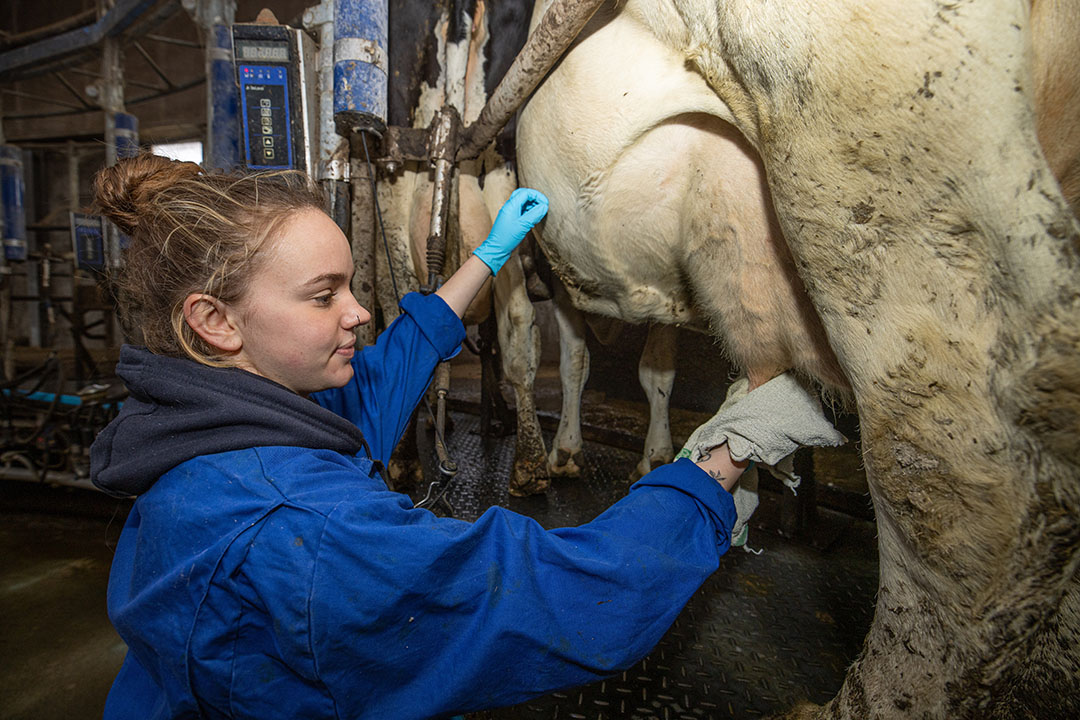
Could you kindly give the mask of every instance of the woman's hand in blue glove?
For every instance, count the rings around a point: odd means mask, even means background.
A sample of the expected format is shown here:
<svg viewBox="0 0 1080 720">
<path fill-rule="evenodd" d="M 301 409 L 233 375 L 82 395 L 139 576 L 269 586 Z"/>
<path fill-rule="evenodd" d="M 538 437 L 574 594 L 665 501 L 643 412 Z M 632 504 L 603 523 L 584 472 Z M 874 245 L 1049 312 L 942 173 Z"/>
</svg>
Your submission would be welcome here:
<svg viewBox="0 0 1080 720">
<path fill-rule="evenodd" d="M 473 253 L 489 267 L 493 275 L 497 273 L 513 251 L 525 237 L 531 228 L 537 224 L 546 214 L 548 209 L 548 198 L 537 190 L 526 188 L 519 188 L 514 191 L 498 213 L 488 237 Z"/>
</svg>

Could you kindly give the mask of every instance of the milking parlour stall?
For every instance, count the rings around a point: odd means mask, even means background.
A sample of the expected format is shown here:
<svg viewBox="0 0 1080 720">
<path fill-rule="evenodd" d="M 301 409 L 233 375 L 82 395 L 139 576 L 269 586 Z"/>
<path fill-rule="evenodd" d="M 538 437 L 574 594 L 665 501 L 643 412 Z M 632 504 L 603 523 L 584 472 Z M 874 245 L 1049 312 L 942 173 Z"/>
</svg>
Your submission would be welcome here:
<svg viewBox="0 0 1080 720">
<path fill-rule="evenodd" d="M 732 491 L 737 518 L 726 554 L 644 659 L 592 682 L 463 716 L 472 720 L 803 718 L 1080 718 L 1080 197 L 1080 0 L 857 0 L 772 2 L 693 0 L 290 0 L 248 19 L 228 0 L 117 2 L 92 24 L 111 38 L 141 13 L 167 16 L 180 5 L 200 26 L 206 73 L 206 168 L 229 169 L 247 151 L 247 169 L 292 167 L 311 173 L 352 249 L 354 296 L 374 319 L 358 327 L 358 347 L 371 344 L 399 316 L 406 293 L 433 294 L 479 248 L 514 190 L 532 187 L 549 199 L 548 213 L 481 290 L 462 318 L 468 332 L 460 353 L 443 362 L 381 475 L 415 510 L 474 523 L 496 506 L 527 516 L 543 529 L 574 528 L 600 516 L 652 471 L 691 454 L 699 429 L 778 377 L 798 392 L 768 404 L 771 419 L 810 415 L 830 423 L 840 435 L 784 438 L 794 452 L 749 465 Z M 0 66 L 14 79 L 72 48 L 33 31 L 23 47 L 0 51 Z M 4 448 L 1 473 L 64 485 L 61 469 L 34 469 L 31 450 Z M 28 402 L 61 403 L 19 389 L 19 373 L 9 372 L 4 397 L 16 416 Z M 123 388 L 105 383 L 99 389 L 103 425 L 115 415 Z M 515 620 L 524 629 L 559 609 L 538 606 Z M 517 581 L 493 569 L 492 593 L 512 593 Z M 515 677 L 545 677 L 539 663 L 512 669 Z M 87 488 L 86 472 L 75 467 L 67 484 Z"/>
</svg>

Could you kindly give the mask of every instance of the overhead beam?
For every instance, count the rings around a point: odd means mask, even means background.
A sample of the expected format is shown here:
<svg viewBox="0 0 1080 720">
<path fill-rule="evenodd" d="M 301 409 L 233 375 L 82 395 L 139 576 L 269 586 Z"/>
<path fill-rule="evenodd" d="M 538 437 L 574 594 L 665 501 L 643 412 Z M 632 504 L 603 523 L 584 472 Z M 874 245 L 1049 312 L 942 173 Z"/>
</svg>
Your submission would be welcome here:
<svg viewBox="0 0 1080 720">
<path fill-rule="evenodd" d="M 65 59 L 95 47 L 106 38 L 120 35 L 130 28 L 140 17 L 155 7 L 162 4 L 164 0 L 117 0 L 116 5 L 94 23 L 49 37 L 45 39 L 0 53 L 0 75 L 8 79 L 16 79 L 50 71 Z M 167 0 L 166 5 L 176 1 Z"/>
</svg>

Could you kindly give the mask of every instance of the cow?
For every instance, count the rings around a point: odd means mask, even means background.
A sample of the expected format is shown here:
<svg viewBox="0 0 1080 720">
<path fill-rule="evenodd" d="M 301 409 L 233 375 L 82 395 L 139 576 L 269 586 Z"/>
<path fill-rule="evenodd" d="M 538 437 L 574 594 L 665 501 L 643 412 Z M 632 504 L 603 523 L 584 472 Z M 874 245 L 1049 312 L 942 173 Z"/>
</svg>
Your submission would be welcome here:
<svg viewBox="0 0 1080 720">
<path fill-rule="evenodd" d="M 799 706 L 788 717 L 1080 717 L 1080 258 L 1080 229 L 1075 214 L 1077 6 L 1075 2 L 838 0 L 832 3 L 683 0 L 629 0 L 602 8 L 519 114 L 518 143 L 519 180 L 548 194 L 552 203 L 539 240 L 577 308 L 637 321 L 705 326 L 755 383 L 791 368 L 858 410 L 864 464 L 878 524 L 880 578 L 874 622 L 836 697 L 823 707 Z"/>
<path fill-rule="evenodd" d="M 1034 92 L 1033 102 L 1036 113 L 1036 132 L 1050 167 L 1074 213 L 1080 216 L 1080 133 L 1076 129 L 1080 111 L 1080 80 L 1071 68 L 1079 52 L 1080 4 L 1073 0 L 1031 0 L 1030 31 L 1033 39 L 1031 69 Z"/>
<path fill-rule="evenodd" d="M 388 124 L 398 126 L 427 127 L 444 103 L 453 106 L 466 124 L 476 118 L 494 86 L 526 39 L 528 6 L 520 2 L 469 2 L 393 3 L 390 8 L 390 95 L 388 99 Z M 510 489 L 515 495 L 543 489 L 547 483 L 545 448 L 535 407 L 533 388 L 539 356 L 539 333 L 520 261 L 515 255 L 471 305 L 464 323 L 477 324 L 495 312 L 503 372 L 516 396 L 517 435 Z M 409 161 L 383 175 L 378 183 L 377 196 L 388 246 L 376 254 L 376 294 L 387 325 L 397 314 L 397 298 L 407 291 L 419 289 L 428 277 L 426 248 L 432 205 L 433 183 L 429 165 Z M 497 211 L 517 186 L 512 157 L 514 140 L 501 137 L 477 159 L 459 164 L 453 193 L 446 267 L 437 269 L 446 275 L 485 239 Z M 391 479 L 400 482 L 401 469 L 391 467 Z"/>
</svg>

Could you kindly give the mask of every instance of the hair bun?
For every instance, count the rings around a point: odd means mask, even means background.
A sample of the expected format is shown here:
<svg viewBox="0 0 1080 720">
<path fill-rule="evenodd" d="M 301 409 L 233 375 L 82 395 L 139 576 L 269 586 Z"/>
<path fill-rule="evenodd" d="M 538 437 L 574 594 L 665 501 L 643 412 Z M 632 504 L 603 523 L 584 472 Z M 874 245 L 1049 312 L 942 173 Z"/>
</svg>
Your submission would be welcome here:
<svg viewBox="0 0 1080 720">
<path fill-rule="evenodd" d="M 198 175 L 202 169 L 194 163 L 175 161 L 165 157 L 149 154 L 142 154 L 122 161 L 98 171 L 94 183 L 94 203 L 97 210 L 112 221 L 124 234 L 133 235 L 141 223 L 153 214 L 154 202 L 159 193 L 180 181 Z"/>
</svg>

